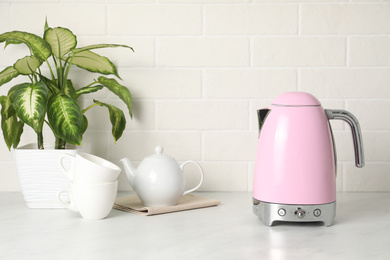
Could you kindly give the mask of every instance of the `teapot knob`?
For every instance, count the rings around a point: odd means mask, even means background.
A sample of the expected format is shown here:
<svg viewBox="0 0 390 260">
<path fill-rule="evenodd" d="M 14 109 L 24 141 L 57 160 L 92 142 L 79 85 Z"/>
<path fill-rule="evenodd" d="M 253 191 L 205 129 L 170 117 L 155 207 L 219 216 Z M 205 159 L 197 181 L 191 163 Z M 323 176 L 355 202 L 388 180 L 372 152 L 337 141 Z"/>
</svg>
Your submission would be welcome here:
<svg viewBox="0 0 390 260">
<path fill-rule="evenodd" d="M 157 146 L 155 149 L 156 154 L 157 154 L 161 155 L 163 151 L 163 147 L 161 146 Z"/>
</svg>

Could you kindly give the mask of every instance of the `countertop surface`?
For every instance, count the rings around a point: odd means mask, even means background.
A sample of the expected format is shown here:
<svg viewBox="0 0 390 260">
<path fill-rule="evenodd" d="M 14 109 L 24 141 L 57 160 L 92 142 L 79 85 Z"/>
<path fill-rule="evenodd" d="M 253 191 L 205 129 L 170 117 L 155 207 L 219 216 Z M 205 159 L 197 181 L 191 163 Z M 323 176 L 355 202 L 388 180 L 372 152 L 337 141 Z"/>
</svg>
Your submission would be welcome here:
<svg viewBox="0 0 390 260">
<path fill-rule="evenodd" d="M 21 193 L 10 193 L 2 192 L 0 196 L 0 259 L 57 259 L 215 259 L 371 259 L 390 259 L 390 193 L 337 193 L 337 216 L 332 226 L 326 228 L 320 223 L 280 223 L 271 227 L 264 226 L 260 220 L 252 213 L 251 193 L 221 192 L 195 192 L 196 195 L 220 200 L 221 204 L 215 207 L 151 216 L 144 216 L 113 210 L 105 220 L 84 220 L 77 213 L 62 209 L 28 209 L 23 200 Z"/>
</svg>

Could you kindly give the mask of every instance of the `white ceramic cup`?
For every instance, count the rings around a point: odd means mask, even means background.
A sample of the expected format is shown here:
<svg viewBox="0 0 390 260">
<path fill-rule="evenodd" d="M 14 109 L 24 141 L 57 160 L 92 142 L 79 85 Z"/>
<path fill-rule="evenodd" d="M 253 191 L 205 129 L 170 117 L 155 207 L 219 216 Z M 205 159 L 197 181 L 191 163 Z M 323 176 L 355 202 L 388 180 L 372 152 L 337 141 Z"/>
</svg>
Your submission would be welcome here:
<svg viewBox="0 0 390 260">
<path fill-rule="evenodd" d="M 88 219 L 102 219 L 107 217 L 111 210 L 114 204 L 116 198 L 118 185 L 118 181 L 108 183 L 93 184 L 77 183 L 72 183 L 69 190 L 65 190 L 57 192 L 57 199 L 60 204 L 66 208 L 73 211 L 78 212 L 83 218 Z M 63 201 L 61 195 L 68 192 L 69 196 L 70 202 Z"/>
<path fill-rule="evenodd" d="M 107 183 L 116 181 L 118 177 L 121 170 L 118 166 L 104 159 L 94 155 L 86 153 L 78 153 L 75 155 L 65 154 L 60 157 L 59 162 L 60 167 L 64 173 L 72 182 L 79 183 L 86 183 L 90 184 L 97 183 Z M 71 162 L 70 170 L 64 166 L 64 161 L 67 157 Z"/>
</svg>

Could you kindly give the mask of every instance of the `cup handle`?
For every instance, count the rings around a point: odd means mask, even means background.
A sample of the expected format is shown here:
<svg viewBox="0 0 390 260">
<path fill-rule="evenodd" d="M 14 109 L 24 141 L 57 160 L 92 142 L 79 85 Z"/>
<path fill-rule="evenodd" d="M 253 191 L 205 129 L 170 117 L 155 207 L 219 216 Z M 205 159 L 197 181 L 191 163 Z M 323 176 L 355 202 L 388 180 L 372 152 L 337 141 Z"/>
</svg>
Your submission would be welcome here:
<svg viewBox="0 0 390 260">
<path fill-rule="evenodd" d="M 74 202 L 74 199 L 72 193 L 67 190 L 62 190 L 57 193 L 57 201 L 64 207 L 68 209 L 73 211 L 78 212 L 78 210 Z M 69 194 L 70 202 L 66 202 L 62 201 L 61 196 L 63 193 L 67 193 Z"/>
<path fill-rule="evenodd" d="M 73 162 L 75 158 L 75 156 L 68 154 L 64 154 L 60 157 L 59 161 L 59 165 L 63 173 L 72 181 L 74 181 L 74 179 L 73 174 L 71 170 L 73 167 Z M 71 160 L 72 164 L 70 168 L 70 170 L 66 169 L 63 164 L 63 160 L 66 158 L 69 158 Z"/>
<path fill-rule="evenodd" d="M 200 172 L 201 178 L 199 184 L 195 187 L 186 191 L 183 191 L 185 192 L 181 195 L 184 196 L 186 194 L 187 194 L 196 190 L 200 187 L 203 181 L 204 175 L 203 171 L 201 167 L 197 162 L 190 160 L 189 161 L 185 161 L 180 167 L 184 172 L 184 166 L 189 163 L 191 163 L 195 164 L 198 168 Z"/>
</svg>

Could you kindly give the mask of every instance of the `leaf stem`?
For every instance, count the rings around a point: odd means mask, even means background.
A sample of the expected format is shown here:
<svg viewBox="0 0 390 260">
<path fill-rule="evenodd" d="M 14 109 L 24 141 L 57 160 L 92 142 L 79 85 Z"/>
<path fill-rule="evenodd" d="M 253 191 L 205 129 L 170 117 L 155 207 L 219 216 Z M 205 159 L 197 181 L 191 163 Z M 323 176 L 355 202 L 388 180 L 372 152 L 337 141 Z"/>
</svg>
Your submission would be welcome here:
<svg viewBox="0 0 390 260">
<path fill-rule="evenodd" d="M 44 149 L 43 142 L 43 136 L 42 132 L 38 132 L 37 135 L 37 137 L 38 149 L 42 149 L 42 150 Z"/>
<path fill-rule="evenodd" d="M 55 149 L 65 149 L 66 142 L 62 139 L 60 138 L 56 138 Z"/>
<path fill-rule="evenodd" d="M 53 133 L 54 133 L 54 131 L 50 123 L 45 119 L 44 118 L 44 122 L 49 126 Z"/>
<path fill-rule="evenodd" d="M 96 104 L 93 104 L 82 110 L 82 112 L 83 114 L 90 109 L 98 105 L 99 104 L 94 103 Z"/>
<path fill-rule="evenodd" d="M 58 85 L 60 90 L 63 90 L 64 83 L 63 80 L 63 71 L 61 59 L 58 59 L 58 62 L 57 60 L 54 55 L 53 58 L 55 61 L 57 73 L 58 81 L 57 85 Z"/>
<path fill-rule="evenodd" d="M 33 77 L 35 80 L 35 82 L 38 82 L 37 74 L 35 73 L 34 72 Z"/>
<path fill-rule="evenodd" d="M 45 60 L 46 64 L 47 64 L 50 71 L 51 76 L 53 81 L 55 81 L 55 77 L 51 67 L 50 64 L 46 58 Z"/>
<path fill-rule="evenodd" d="M 66 59 L 64 67 L 65 66 L 66 68 L 64 77 L 64 81 L 66 81 L 70 70 L 70 66 L 71 67 L 74 56 L 73 54 L 70 59 L 70 61 L 68 64 L 69 57 Z M 66 66 L 67 64 L 67 68 Z"/>
<path fill-rule="evenodd" d="M 95 81 L 84 87 L 86 88 L 92 86 L 94 84 L 100 83 L 96 80 Z"/>
</svg>

